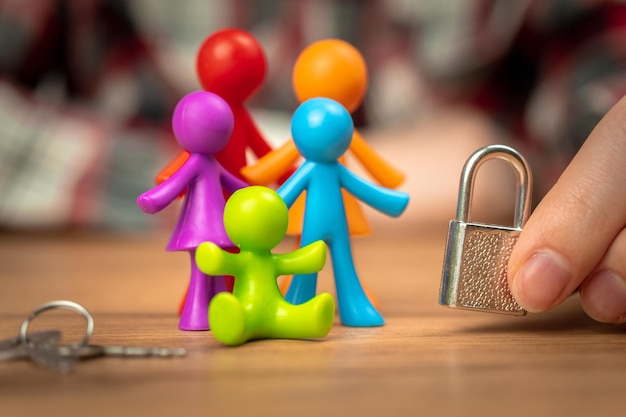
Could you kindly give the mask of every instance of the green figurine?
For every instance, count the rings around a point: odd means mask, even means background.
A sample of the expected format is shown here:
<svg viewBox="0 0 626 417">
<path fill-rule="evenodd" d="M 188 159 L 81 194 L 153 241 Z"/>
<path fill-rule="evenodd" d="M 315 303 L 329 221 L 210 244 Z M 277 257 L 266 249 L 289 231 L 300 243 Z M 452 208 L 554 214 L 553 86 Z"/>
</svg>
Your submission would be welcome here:
<svg viewBox="0 0 626 417">
<path fill-rule="evenodd" d="M 228 199 L 224 211 L 224 226 L 229 237 L 240 250 L 238 254 L 228 253 L 210 241 L 200 244 L 196 253 L 196 262 L 201 271 L 209 275 L 231 275 L 236 278 L 232 294 L 225 292 L 217 294 L 210 303 L 208 315 L 210 327 L 215 338 L 225 344 L 233 346 L 240 345 L 249 340 L 268 338 L 319 338 L 328 335 L 334 321 L 335 311 L 334 298 L 328 293 L 322 293 L 300 305 L 292 305 L 284 299 L 279 289 L 276 278 L 281 275 L 314 273 L 322 270 L 326 259 L 326 244 L 320 240 L 289 253 L 275 255 L 271 251 L 285 236 L 288 223 L 288 208 L 276 192 L 264 186 L 252 186 L 238 190 Z"/>
</svg>

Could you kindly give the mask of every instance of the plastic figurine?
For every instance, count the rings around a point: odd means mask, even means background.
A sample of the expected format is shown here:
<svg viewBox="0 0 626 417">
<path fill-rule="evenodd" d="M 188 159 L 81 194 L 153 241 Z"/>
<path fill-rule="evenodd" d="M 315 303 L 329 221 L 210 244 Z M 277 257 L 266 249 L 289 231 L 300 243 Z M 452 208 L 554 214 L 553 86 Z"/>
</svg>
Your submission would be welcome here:
<svg viewBox="0 0 626 417">
<path fill-rule="evenodd" d="M 294 66 L 292 77 L 293 89 L 300 103 L 311 98 L 320 97 L 330 98 L 340 103 L 351 113 L 357 109 L 364 99 L 368 83 L 367 66 L 362 56 L 356 48 L 347 42 L 336 39 L 327 39 L 312 43 L 300 54 Z M 272 151 L 257 161 L 241 169 L 242 176 L 251 183 L 262 185 L 269 185 L 286 173 L 297 161 L 300 155 L 292 140 L 287 140 L 282 146 Z M 349 150 L 378 183 L 389 188 L 397 188 L 404 180 L 404 175 L 380 157 L 365 141 L 355 129 Z M 352 234 L 368 234 L 370 229 L 359 207 L 355 205 L 355 212 L 348 213 Z M 296 224 L 290 223 L 290 230 L 294 227 L 301 227 L 301 221 Z"/>
<path fill-rule="evenodd" d="M 228 235 L 241 251 L 237 254 L 228 253 L 213 243 L 203 243 L 197 248 L 196 259 L 198 267 L 207 274 L 230 274 L 236 276 L 233 294 L 225 292 L 216 295 L 210 304 L 208 317 L 214 338 L 228 345 L 240 345 L 251 339 L 274 338 L 317 338 L 326 336 L 334 323 L 335 305 L 333 297 L 327 293 L 319 294 L 300 306 L 287 303 L 278 289 L 277 276 L 283 274 L 318 272 L 323 268 L 326 256 L 326 245 L 321 241 L 314 242 L 293 252 L 284 254 L 274 254 L 270 251 L 282 240 L 287 230 L 288 210 L 283 200 L 271 189 L 260 186 L 252 186 L 235 192 L 227 201 L 224 216 L 224 223 Z"/>
<path fill-rule="evenodd" d="M 198 51 L 196 62 L 197 75 L 204 90 L 215 93 L 224 99 L 231 107 L 235 121 L 232 136 L 228 144 L 215 157 L 225 169 L 242 179 L 240 171 L 247 164 L 245 152 L 249 149 L 259 158 L 272 150 L 259 131 L 244 105 L 246 100 L 250 99 L 262 85 L 267 73 L 267 62 L 262 46 L 250 33 L 239 29 L 227 28 L 215 32 L 205 39 Z M 175 172 L 188 159 L 188 152 L 183 152 L 157 175 L 157 183 L 162 182 Z"/>
<path fill-rule="evenodd" d="M 353 261 L 345 209 L 341 188 L 345 189 L 359 200 L 390 216 L 398 216 L 405 210 L 410 197 L 405 193 L 388 189 L 360 179 L 337 160 L 349 148 L 353 135 L 353 123 L 349 112 L 339 102 L 326 98 L 314 98 L 306 101 L 299 106 L 292 118 L 291 131 L 295 145 L 305 160 L 293 175 L 279 188 L 278 193 L 290 207 L 301 194 L 306 191 L 306 201 L 301 244 L 305 245 L 320 239 L 324 240 L 330 249 L 340 316 L 343 324 L 351 326 L 376 326 L 384 324 L 384 320 L 365 294 L 361 286 Z M 317 274 L 295 275 L 286 296 L 287 300 L 296 304 L 306 302 L 314 296 L 316 289 Z"/>
<path fill-rule="evenodd" d="M 243 180 L 240 170 L 247 164 L 246 155 L 249 149 L 257 158 L 265 155 L 271 150 L 252 119 L 245 106 L 245 102 L 254 96 L 264 81 L 267 73 L 267 62 L 263 48 L 256 38 L 248 32 L 233 28 L 226 28 L 214 32 L 203 41 L 197 53 L 196 62 L 197 75 L 204 90 L 215 93 L 227 101 L 234 115 L 234 129 L 229 142 L 215 157 L 221 165 L 234 175 Z M 160 184 L 180 168 L 189 156 L 188 152 L 182 151 L 171 163 L 158 173 L 155 183 Z M 284 180 L 294 171 L 293 170 L 283 175 Z M 184 307 L 182 302 L 179 309 L 179 315 Z"/>
<path fill-rule="evenodd" d="M 351 113 L 357 109 L 364 99 L 368 83 L 367 65 L 359 51 L 349 43 L 336 39 L 327 39 L 315 42 L 302 51 L 295 63 L 292 76 L 293 89 L 300 102 L 316 97 L 327 97 L 339 102 Z M 261 185 L 268 185 L 273 183 L 295 165 L 300 155 L 292 140 L 287 140 L 282 146 L 272 151 L 257 161 L 243 168 L 241 172 L 248 182 Z M 379 184 L 391 188 L 397 188 L 404 180 L 404 175 L 380 157 L 365 141 L 355 129 L 349 151 Z M 348 193 L 343 194 L 350 233 L 353 236 L 370 234 L 371 229 L 357 201 Z M 301 236 L 304 201 L 300 198 L 290 210 L 289 234 Z M 290 284 L 287 278 L 282 285 L 284 293 Z M 375 302 L 373 295 L 366 289 L 370 298 Z"/>
<path fill-rule="evenodd" d="M 210 300 L 216 293 L 227 290 L 225 277 L 209 277 L 199 270 L 195 262 L 195 250 L 201 242 L 210 241 L 223 248 L 230 248 L 234 246 L 229 239 L 225 231 L 222 220 L 225 201 L 223 190 L 231 192 L 248 185 L 221 167 L 214 155 L 227 144 L 233 129 L 234 120 L 229 105 L 216 94 L 203 91 L 196 91 L 185 96 L 176 106 L 172 120 L 173 131 L 178 142 L 190 155 L 183 165 L 161 184 L 139 196 L 137 200 L 138 205 L 145 213 L 156 213 L 171 204 L 183 190 L 187 190 L 176 226 L 167 246 L 167 251 L 186 251 L 190 253 L 191 271 L 189 286 L 179 323 L 180 330 L 209 330 L 207 315 Z"/>
</svg>

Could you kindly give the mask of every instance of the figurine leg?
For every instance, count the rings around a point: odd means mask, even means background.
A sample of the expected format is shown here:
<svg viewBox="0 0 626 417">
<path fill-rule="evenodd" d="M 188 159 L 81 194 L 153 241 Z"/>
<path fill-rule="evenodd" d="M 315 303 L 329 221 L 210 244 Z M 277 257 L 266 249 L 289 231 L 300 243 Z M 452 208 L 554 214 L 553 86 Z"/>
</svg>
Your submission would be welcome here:
<svg viewBox="0 0 626 417">
<path fill-rule="evenodd" d="M 340 317 L 343 324 L 348 326 L 363 327 L 379 326 L 384 324 L 384 320 L 380 314 L 372 304 L 366 295 L 360 283 L 353 261 L 350 242 L 347 234 L 339 234 L 334 237 L 332 242 L 329 246 L 330 249 Z"/>
<path fill-rule="evenodd" d="M 293 277 L 292 275 L 290 275 L 286 276 L 280 277 L 279 282 L 279 288 L 283 296 L 286 296 L 287 293 L 291 285 L 291 284 Z M 300 242 L 297 238 L 294 246 L 294 250 L 295 250 L 301 247 Z"/>
<path fill-rule="evenodd" d="M 191 267 L 190 280 L 185 301 L 179 321 L 179 329 L 195 331 L 209 330 L 209 324 L 207 314 L 209 304 L 214 295 L 227 289 L 224 276 L 213 277 L 205 274 L 199 270 L 195 262 L 195 251 L 190 251 Z"/>
<path fill-rule="evenodd" d="M 297 305 L 302 304 L 312 299 L 316 295 L 317 273 L 313 273 L 309 274 L 305 274 L 295 275 L 292 277 L 290 285 L 285 298 L 289 303 Z M 319 239 L 304 232 L 301 239 L 301 246 L 305 246 Z"/>
<path fill-rule="evenodd" d="M 223 291 L 232 292 L 234 285 L 234 278 L 231 276 L 225 276 L 223 286 L 221 283 L 221 277 L 213 277 L 216 278 L 209 281 L 209 294 L 211 297 L 211 293 L 216 294 Z M 188 289 L 187 287 L 183 296 L 180 301 L 178 309 L 178 315 L 181 316 L 187 299 L 188 293 Z"/>
<path fill-rule="evenodd" d="M 290 276 L 283 276 L 279 281 L 279 288 L 282 295 L 286 297 L 286 295 L 291 286 L 293 276 L 289 275 Z M 375 308 L 378 309 L 380 308 L 380 303 L 370 288 L 363 282 L 360 283 L 367 297 Z M 299 248 L 300 246 L 297 242 L 294 250 Z"/>
<path fill-rule="evenodd" d="M 186 301 L 188 293 L 188 287 L 186 287 L 183 296 L 180 301 L 179 303 L 178 310 L 178 316 L 180 317 L 182 314 Z"/>
<path fill-rule="evenodd" d="M 216 339 L 221 342 L 228 345 L 235 346 L 245 343 L 248 339 L 244 310 L 239 300 L 231 293 L 225 292 L 215 296 L 210 305 L 208 312 L 208 317 L 213 334 Z"/>
<path fill-rule="evenodd" d="M 293 276 L 290 286 L 285 298 L 289 303 L 296 305 L 302 304 L 310 300 L 315 296 L 317 277 L 317 273 L 310 274 L 302 274 Z"/>
<path fill-rule="evenodd" d="M 335 303 L 333 297 L 328 293 L 323 293 L 316 296 L 303 304 L 297 305 L 290 304 L 281 300 L 278 305 L 276 314 L 273 320 L 273 325 L 266 336 L 270 338 L 297 339 L 308 338 L 318 338 L 325 337 L 329 332 L 333 324 L 335 315 Z"/>
</svg>

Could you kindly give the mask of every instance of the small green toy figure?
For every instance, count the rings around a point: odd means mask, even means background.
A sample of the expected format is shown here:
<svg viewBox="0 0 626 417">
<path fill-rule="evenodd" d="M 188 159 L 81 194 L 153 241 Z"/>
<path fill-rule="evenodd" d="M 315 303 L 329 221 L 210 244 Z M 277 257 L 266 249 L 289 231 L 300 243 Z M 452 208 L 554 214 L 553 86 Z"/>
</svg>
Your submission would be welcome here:
<svg viewBox="0 0 626 417">
<path fill-rule="evenodd" d="M 281 275 L 311 273 L 320 271 L 324 267 L 326 256 L 326 244 L 320 240 L 287 254 L 274 254 L 270 251 L 285 237 L 288 224 L 288 209 L 281 197 L 271 189 L 261 186 L 251 186 L 236 191 L 227 201 L 224 211 L 224 226 L 229 237 L 240 250 L 237 254 L 226 252 L 213 243 L 204 241 L 197 249 L 196 262 L 200 270 L 209 275 L 231 275 L 235 277 L 233 293 L 223 292 L 216 295 L 210 303 L 208 315 L 210 327 L 215 338 L 225 344 L 233 346 L 240 345 L 249 340 L 268 338 L 282 338 L 289 339 L 326 337 L 334 323 L 335 309 L 334 298 L 328 293 L 322 293 L 299 305 L 290 304 L 282 297 L 276 278 Z"/>
</svg>

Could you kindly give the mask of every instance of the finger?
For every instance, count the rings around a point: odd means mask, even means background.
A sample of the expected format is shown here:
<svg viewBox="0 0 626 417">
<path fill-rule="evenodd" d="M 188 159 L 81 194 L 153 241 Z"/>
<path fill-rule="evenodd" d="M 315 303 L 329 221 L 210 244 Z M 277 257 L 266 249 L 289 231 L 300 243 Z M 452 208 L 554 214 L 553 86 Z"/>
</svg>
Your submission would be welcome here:
<svg viewBox="0 0 626 417">
<path fill-rule="evenodd" d="M 622 229 L 610 247 L 608 251 L 596 269 L 582 284 L 580 288 L 580 296 L 582 305 L 587 314 L 595 320 L 608 323 L 626 323 L 626 229 Z"/>
<path fill-rule="evenodd" d="M 626 101 L 624 97 L 603 119 L 592 132 L 583 146 L 556 184 L 543 199 L 525 225 L 509 261 L 509 277 L 512 294 L 521 305 L 530 311 L 543 311 L 556 306 L 571 294 L 599 263 L 610 245 L 626 223 L 626 169 Z"/>
</svg>

